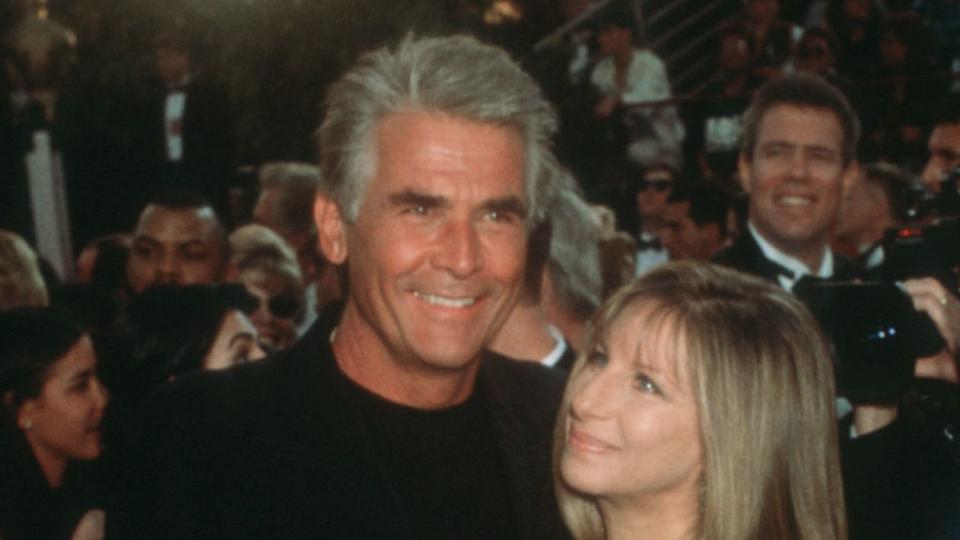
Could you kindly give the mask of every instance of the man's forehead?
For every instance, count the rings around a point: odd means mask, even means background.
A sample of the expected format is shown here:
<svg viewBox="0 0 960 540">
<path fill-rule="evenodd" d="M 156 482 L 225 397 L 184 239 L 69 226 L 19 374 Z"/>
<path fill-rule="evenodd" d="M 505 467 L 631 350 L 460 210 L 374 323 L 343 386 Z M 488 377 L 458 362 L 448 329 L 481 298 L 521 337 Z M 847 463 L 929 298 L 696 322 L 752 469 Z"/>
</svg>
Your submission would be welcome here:
<svg viewBox="0 0 960 540">
<path fill-rule="evenodd" d="M 759 124 L 757 139 L 757 146 L 772 142 L 783 142 L 800 145 L 824 147 L 842 153 L 844 134 L 840 119 L 836 112 L 828 108 L 781 103 L 772 106 L 765 111 Z M 802 126 L 802 129 L 785 129 L 785 124 L 790 124 L 794 128 Z"/>
<path fill-rule="evenodd" d="M 166 237 L 174 236 L 183 237 L 201 237 L 205 239 L 213 234 L 217 229 L 218 221 L 213 209 L 208 206 L 183 208 L 170 208 L 162 206 L 151 205 L 146 208 L 142 214 L 135 232 L 135 236 Z"/>
<path fill-rule="evenodd" d="M 930 139 L 930 144 L 931 148 L 936 149 L 940 148 L 949 149 L 960 154 L 960 123 L 944 123 L 936 125 Z"/>
</svg>

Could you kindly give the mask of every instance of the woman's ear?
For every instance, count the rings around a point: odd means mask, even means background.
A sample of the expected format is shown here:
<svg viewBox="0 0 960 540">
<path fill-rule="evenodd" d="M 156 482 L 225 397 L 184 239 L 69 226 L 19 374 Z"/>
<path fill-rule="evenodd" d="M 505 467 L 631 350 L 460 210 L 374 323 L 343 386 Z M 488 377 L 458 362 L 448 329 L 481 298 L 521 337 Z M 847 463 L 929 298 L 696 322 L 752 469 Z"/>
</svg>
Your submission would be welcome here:
<svg viewBox="0 0 960 540">
<path fill-rule="evenodd" d="M 347 258 L 346 228 L 342 211 L 335 201 L 324 194 L 318 194 L 315 199 L 314 208 L 314 218 L 317 229 L 317 235 L 318 247 L 326 259 L 337 265 L 342 264 Z"/>
</svg>

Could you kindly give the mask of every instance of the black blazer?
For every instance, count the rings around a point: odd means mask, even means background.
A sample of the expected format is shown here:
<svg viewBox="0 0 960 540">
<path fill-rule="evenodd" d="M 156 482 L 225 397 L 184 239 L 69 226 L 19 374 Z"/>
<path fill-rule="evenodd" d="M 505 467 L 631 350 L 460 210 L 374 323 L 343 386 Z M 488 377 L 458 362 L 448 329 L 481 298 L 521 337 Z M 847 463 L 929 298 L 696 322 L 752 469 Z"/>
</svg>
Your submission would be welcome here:
<svg viewBox="0 0 960 540">
<path fill-rule="evenodd" d="M 120 538 L 411 538 L 401 502 L 386 484 L 358 413 L 342 406 L 342 387 L 329 339 L 329 327 L 318 324 L 290 350 L 269 359 L 232 370 L 185 379 L 166 388 L 149 403 L 141 425 L 149 427 L 135 445 L 126 496 L 129 506 L 119 522 Z M 551 465 L 551 434 L 564 383 L 562 374 L 534 364 L 511 361 L 488 353 L 481 365 L 478 383 L 483 385 L 494 427 L 498 433 L 521 538 L 567 538 L 553 495 Z"/>
<path fill-rule="evenodd" d="M 740 271 L 758 276 L 777 284 L 781 266 L 765 256 L 753 236 L 748 230 L 744 230 L 737 238 L 733 244 L 714 255 L 711 261 Z M 854 262 L 844 256 L 834 253 L 834 272 L 830 279 L 839 280 L 845 280 L 852 279 L 860 274 L 860 270 Z"/>
</svg>

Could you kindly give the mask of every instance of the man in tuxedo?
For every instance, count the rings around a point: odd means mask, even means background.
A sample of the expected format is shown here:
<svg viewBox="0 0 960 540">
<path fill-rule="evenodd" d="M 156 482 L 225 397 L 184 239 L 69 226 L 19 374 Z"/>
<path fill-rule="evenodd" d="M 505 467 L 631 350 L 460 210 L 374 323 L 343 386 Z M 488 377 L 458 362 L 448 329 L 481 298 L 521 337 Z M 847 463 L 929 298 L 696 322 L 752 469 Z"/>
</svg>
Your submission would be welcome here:
<svg viewBox="0 0 960 540">
<path fill-rule="evenodd" d="M 321 320 L 292 348 L 258 364 L 177 382 L 149 403 L 142 421 L 144 432 L 135 448 L 128 500 L 133 508 L 119 518 L 133 537 L 342 538 L 566 538 L 553 495 L 550 452 L 553 423 L 563 384 L 561 372 L 533 363 L 511 361 L 485 351 L 521 295 L 529 234 L 544 213 L 541 207 L 556 187 L 544 168 L 552 159 L 548 146 L 556 128 L 556 117 L 535 83 L 501 50 L 462 37 L 405 39 L 395 48 L 369 52 L 329 90 L 320 138 L 322 173 L 326 181 L 313 206 L 319 247 L 329 262 L 345 266 L 349 284 L 342 316 L 333 325 Z"/>
<path fill-rule="evenodd" d="M 798 73 L 770 81 L 758 90 L 744 117 L 744 140 L 738 163 L 740 181 L 749 198 L 747 228 L 731 246 L 713 257 L 716 262 L 775 281 L 789 291 L 802 275 L 812 275 L 819 278 L 850 277 L 853 271 L 851 264 L 831 251 L 828 243 L 843 195 L 858 174 L 855 153 L 859 132 L 859 121 L 844 96 L 827 82 L 813 75 Z"/>
<path fill-rule="evenodd" d="M 221 88 L 198 76 L 194 70 L 189 44 L 182 35 L 171 32 L 158 34 L 154 40 L 154 60 L 158 78 L 143 101 L 143 110 L 138 113 L 138 130 L 135 149 L 140 155 L 141 179 L 147 182 L 146 194 L 155 189 L 182 188 L 202 193 L 223 216 L 227 217 L 227 189 L 233 173 L 235 148 L 232 118 L 225 93 Z"/>
</svg>

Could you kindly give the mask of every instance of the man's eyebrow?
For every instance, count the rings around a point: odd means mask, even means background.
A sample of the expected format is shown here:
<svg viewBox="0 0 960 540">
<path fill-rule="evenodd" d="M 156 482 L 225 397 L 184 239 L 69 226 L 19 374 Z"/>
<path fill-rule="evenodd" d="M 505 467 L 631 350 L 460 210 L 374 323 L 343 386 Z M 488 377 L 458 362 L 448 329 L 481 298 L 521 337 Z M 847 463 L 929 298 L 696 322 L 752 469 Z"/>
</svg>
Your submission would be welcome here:
<svg viewBox="0 0 960 540">
<path fill-rule="evenodd" d="M 141 233 L 134 237 L 134 243 L 147 243 L 153 245 L 159 245 L 160 243 L 158 240 L 150 236 Z"/>
<path fill-rule="evenodd" d="M 513 196 L 507 196 L 507 197 L 491 199 L 487 201 L 483 204 L 484 209 L 488 211 L 494 211 L 504 213 L 512 213 L 518 216 L 522 217 L 526 215 L 526 205 L 520 198 Z"/>
<path fill-rule="evenodd" d="M 417 192 L 411 189 L 405 189 L 405 190 L 389 195 L 389 202 L 394 206 L 417 206 L 436 207 L 444 205 L 447 201 L 444 197 Z"/>
</svg>

